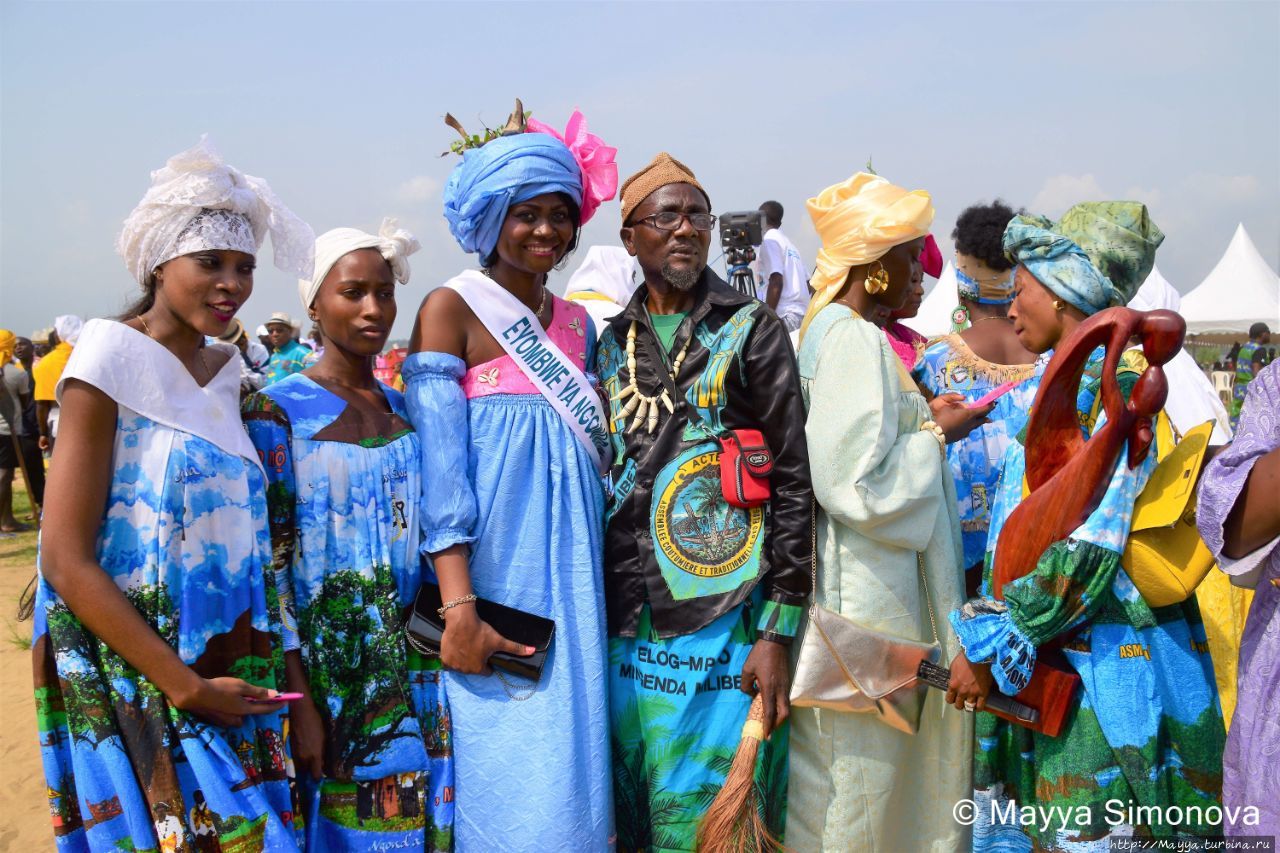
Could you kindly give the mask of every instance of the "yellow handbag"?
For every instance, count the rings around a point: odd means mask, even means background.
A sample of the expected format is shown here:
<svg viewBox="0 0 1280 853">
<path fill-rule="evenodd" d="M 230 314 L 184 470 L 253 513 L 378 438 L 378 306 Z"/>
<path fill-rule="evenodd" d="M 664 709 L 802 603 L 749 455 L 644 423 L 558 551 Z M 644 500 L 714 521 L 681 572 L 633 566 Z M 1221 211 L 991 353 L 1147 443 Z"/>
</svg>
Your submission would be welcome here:
<svg viewBox="0 0 1280 853">
<path fill-rule="evenodd" d="M 1214 424 L 1210 421 L 1193 428 L 1179 441 L 1167 413 L 1161 410 L 1154 424 L 1158 457 L 1157 466 L 1135 503 L 1130 534 L 1121 558 L 1121 565 L 1148 605 L 1157 608 L 1188 600 L 1215 564 L 1215 559 L 1201 538 L 1196 523 L 1196 489 Z M 1098 406 L 1096 400 L 1089 422 L 1097 418 Z M 1030 490 L 1024 477 L 1023 496 Z"/>
<path fill-rule="evenodd" d="M 1213 556 L 1201 538 L 1196 525 L 1196 489 L 1213 427 L 1212 420 L 1192 429 L 1176 445 L 1173 428 L 1166 414 L 1162 411 L 1155 424 L 1159 451 L 1158 464 L 1135 504 L 1130 535 L 1120 562 L 1147 603 L 1154 608 L 1182 602 L 1190 597 L 1215 563 Z"/>
</svg>

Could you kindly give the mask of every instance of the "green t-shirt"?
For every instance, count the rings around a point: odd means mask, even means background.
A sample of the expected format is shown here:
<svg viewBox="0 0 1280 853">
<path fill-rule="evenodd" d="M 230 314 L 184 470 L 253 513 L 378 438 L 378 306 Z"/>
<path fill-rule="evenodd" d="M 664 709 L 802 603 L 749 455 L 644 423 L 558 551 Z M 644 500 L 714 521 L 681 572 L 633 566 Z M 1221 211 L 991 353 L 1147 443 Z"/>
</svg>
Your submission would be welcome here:
<svg viewBox="0 0 1280 853">
<path fill-rule="evenodd" d="M 664 348 L 668 353 L 672 348 L 676 332 L 681 323 L 688 314 L 686 312 L 666 315 L 655 315 L 650 312 L 650 319 L 657 335 Z"/>
</svg>

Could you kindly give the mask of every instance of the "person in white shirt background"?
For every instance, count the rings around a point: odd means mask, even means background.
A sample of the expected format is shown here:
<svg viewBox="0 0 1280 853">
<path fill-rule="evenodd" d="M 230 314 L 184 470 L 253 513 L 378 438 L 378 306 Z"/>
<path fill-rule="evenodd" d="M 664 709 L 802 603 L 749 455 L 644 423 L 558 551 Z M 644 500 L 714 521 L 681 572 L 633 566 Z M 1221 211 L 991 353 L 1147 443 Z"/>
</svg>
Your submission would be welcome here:
<svg viewBox="0 0 1280 853">
<path fill-rule="evenodd" d="M 622 246 L 593 246 L 588 249 L 581 265 L 572 275 L 565 289 L 565 299 L 582 305 L 593 321 L 598 339 L 603 332 L 609 319 L 621 313 L 628 303 L 639 284 L 638 264 Z"/>
<path fill-rule="evenodd" d="M 765 216 L 767 230 L 757 253 L 757 271 L 760 278 L 756 297 L 766 303 L 783 321 L 789 332 L 798 330 L 808 306 L 810 294 L 805 266 L 798 250 L 781 231 L 783 208 L 779 202 L 770 200 L 760 205 L 759 209 Z"/>
</svg>

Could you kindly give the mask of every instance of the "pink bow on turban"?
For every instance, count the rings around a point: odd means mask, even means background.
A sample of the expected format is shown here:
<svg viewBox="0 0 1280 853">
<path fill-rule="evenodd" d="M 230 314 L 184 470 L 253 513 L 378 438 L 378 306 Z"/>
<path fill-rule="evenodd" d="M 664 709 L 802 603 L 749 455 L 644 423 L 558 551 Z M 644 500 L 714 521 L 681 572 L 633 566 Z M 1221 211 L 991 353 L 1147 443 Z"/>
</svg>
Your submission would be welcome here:
<svg viewBox="0 0 1280 853">
<path fill-rule="evenodd" d="M 582 173 L 583 193 L 581 207 L 581 224 L 586 224 L 603 202 L 615 198 L 618 186 L 618 170 L 615 161 L 617 149 L 604 144 L 603 140 L 587 131 L 585 117 L 576 109 L 569 120 L 563 135 L 550 126 L 531 117 L 526 122 L 527 131 L 547 134 L 563 142 L 572 154 Z"/>
</svg>

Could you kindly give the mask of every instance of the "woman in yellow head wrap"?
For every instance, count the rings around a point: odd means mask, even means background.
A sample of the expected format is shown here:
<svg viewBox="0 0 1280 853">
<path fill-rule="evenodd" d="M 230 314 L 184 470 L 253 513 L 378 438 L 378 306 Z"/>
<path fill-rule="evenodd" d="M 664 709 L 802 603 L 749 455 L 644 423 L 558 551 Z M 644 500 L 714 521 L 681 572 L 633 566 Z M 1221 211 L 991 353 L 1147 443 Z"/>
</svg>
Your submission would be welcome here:
<svg viewBox="0 0 1280 853">
<path fill-rule="evenodd" d="M 815 602 L 866 628 L 925 642 L 934 642 L 934 622 L 945 663 L 964 656 L 944 617 L 963 597 L 960 535 L 953 482 L 944 455 L 946 439 L 959 437 L 981 421 L 983 414 L 945 403 L 933 414 L 878 326 L 905 302 L 933 216 L 931 198 L 924 191 L 908 191 L 874 175 L 860 173 L 812 198 L 807 205 L 823 243 L 812 285 L 816 290 L 802 328 L 799 367 L 808 413 L 806 429 L 818 516 L 818 579 Z M 930 691 L 914 738 L 889 727 L 872 715 L 794 707 L 787 842 L 793 849 L 952 851 L 969 847 L 968 830 L 954 822 L 949 808 L 921 808 L 921 804 L 954 803 L 970 795 L 973 717 L 944 706 L 941 692 Z"/>
</svg>

